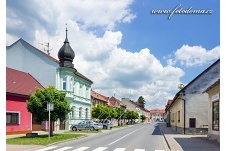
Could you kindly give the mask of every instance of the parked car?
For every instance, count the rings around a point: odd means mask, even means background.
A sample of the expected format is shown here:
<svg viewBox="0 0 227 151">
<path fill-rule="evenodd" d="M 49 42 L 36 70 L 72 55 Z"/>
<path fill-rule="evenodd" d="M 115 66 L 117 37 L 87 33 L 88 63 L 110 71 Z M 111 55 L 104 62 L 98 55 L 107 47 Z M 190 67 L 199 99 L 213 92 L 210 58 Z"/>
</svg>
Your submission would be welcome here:
<svg viewBox="0 0 227 151">
<path fill-rule="evenodd" d="M 111 121 L 107 119 L 102 122 L 103 126 L 103 129 L 112 129 L 113 127 L 113 125 Z"/>
<path fill-rule="evenodd" d="M 98 123 L 91 120 L 87 120 L 89 121 L 84 121 L 77 123 L 79 124 L 74 124 L 71 126 L 71 130 L 75 131 L 80 130 L 95 130 L 97 131 L 103 128 L 103 127 L 102 123 Z"/>
</svg>

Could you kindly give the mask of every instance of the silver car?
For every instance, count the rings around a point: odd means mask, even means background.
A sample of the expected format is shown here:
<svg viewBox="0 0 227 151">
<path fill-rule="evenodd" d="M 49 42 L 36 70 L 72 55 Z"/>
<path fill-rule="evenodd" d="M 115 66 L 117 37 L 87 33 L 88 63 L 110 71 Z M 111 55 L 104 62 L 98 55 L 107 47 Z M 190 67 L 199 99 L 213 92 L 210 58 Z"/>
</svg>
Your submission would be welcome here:
<svg viewBox="0 0 227 151">
<path fill-rule="evenodd" d="M 98 123 L 91 120 L 86 120 L 88 121 L 83 121 L 77 124 L 74 124 L 71 126 L 71 130 L 75 131 L 80 130 L 94 130 L 98 131 L 98 130 L 103 128 L 103 127 L 102 123 Z"/>
</svg>

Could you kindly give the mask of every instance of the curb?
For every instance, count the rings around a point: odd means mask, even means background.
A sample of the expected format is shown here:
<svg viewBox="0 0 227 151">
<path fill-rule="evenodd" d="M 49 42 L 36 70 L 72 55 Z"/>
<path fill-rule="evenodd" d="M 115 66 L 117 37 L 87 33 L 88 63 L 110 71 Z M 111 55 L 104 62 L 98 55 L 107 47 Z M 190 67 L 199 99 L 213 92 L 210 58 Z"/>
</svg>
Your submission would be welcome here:
<svg viewBox="0 0 227 151">
<path fill-rule="evenodd" d="M 162 128 L 161 128 L 159 124 L 159 128 L 162 134 L 163 135 L 168 147 L 170 150 L 171 151 L 171 148 L 168 142 L 164 133 L 163 132 Z"/>
</svg>

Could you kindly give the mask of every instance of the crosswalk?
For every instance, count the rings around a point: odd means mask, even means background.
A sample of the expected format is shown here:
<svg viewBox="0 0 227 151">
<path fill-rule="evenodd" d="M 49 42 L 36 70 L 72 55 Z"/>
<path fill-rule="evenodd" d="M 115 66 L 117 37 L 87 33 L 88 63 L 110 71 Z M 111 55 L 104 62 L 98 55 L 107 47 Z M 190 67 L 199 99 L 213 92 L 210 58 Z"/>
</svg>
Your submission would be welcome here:
<svg viewBox="0 0 227 151">
<path fill-rule="evenodd" d="M 77 148 L 69 146 L 62 147 L 56 146 L 51 146 L 41 149 L 35 150 L 38 151 L 85 151 L 90 149 L 90 147 L 81 147 Z M 98 148 L 91 150 L 94 151 L 107 151 L 107 150 L 109 151 L 108 148 L 109 147 L 98 147 Z M 112 151 L 124 151 L 127 149 L 125 148 L 117 148 Z M 134 149 L 134 151 L 145 151 L 145 149 Z M 164 150 L 152 150 L 155 151 L 166 151 Z M 151 151 L 150 149 L 149 151 Z"/>
</svg>

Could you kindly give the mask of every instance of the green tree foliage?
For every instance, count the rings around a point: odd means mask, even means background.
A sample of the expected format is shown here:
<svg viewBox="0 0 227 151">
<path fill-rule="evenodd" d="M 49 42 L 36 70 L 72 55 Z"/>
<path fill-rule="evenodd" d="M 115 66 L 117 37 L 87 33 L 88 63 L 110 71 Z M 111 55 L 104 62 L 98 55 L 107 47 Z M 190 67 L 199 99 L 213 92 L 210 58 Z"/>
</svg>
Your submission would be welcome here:
<svg viewBox="0 0 227 151">
<path fill-rule="evenodd" d="M 141 115 L 140 117 L 142 121 L 143 123 L 146 118 L 145 115 Z"/>
<path fill-rule="evenodd" d="M 120 126 L 120 120 L 123 119 L 123 116 L 125 112 L 125 109 L 121 107 L 116 107 L 115 110 L 117 113 L 117 117 L 116 117 L 118 121 L 118 126 Z"/>
<path fill-rule="evenodd" d="M 124 119 L 128 119 L 128 120 L 132 119 L 130 120 L 134 119 L 138 119 L 139 118 L 139 114 L 137 112 L 133 111 L 131 111 L 127 110 L 124 115 Z"/>
<path fill-rule="evenodd" d="M 105 107 L 102 105 L 96 105 L 98 106 L 93 106 L 92 108 L 92 112 L 91 115 L 92 113 L 92 118 L 101 119 L 105 119 L 106 115 Z"/>
<path fill-rule="evenodd" d="M 116 109 L 110 106 L 98 105 L 93 107 L 92 106 L 92 111 L 91 115 L 92 113 L 92 118 L 101 119 L 109 119 L 116 118 L 117 116 L 117 111 L 115 110 Z"/>
<path fill-rule="evenodd" d="M 141 96 L 139 97 L 137 102 L 140 103 L 143 108 L 144 108 L 145 104 L 145 99 Z"/>
<path fill-rule="evenodd" d="M 31 93 L 30 96 L 29 100 L 27 100 L 27 107 L 28 111 L 32 113 L 33 116 L 35 116 L 36 121 L 40 122 L 41 121 L 49 120 L 49 113 L 47 109 L 47 106 L 48 102 L 53 103 L 54 105 L 54 109 L 55 110 L 51 111 L 51 121 L 55 121 L 60 118 L 65 118 L 65 117 L 71 110 L 70 106 L 67 101 L 65 97 L 65 93 L 62 92 L 57 90 L 54 86 L 49 86 L 48 88 L 42 89 L 37 89 L 35 93 Z"/>
</svg>

